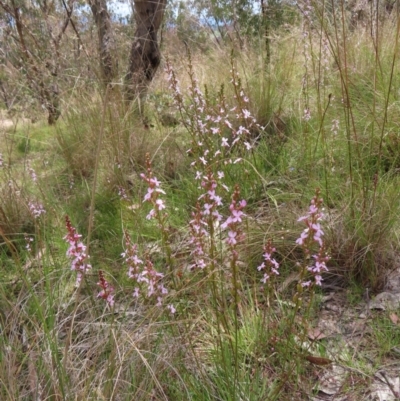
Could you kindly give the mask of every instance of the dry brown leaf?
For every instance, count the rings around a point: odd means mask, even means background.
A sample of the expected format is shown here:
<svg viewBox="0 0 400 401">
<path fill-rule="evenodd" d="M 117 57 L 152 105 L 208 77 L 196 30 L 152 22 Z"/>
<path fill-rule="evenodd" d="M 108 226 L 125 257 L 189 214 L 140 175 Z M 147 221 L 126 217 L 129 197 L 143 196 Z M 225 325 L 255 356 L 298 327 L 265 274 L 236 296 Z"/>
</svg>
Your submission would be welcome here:
<svg viewBox="0 0 400 401">
<path fill-rule="evenodd" d="M 329 359 L 321 357 L 317 357 L 310 355 L 309 355 L 305 357 L 306 360 L 315 365 L 321 366 L 325 366 L 331 364 L 332 362 L 334 362 Z"/>
</svg>

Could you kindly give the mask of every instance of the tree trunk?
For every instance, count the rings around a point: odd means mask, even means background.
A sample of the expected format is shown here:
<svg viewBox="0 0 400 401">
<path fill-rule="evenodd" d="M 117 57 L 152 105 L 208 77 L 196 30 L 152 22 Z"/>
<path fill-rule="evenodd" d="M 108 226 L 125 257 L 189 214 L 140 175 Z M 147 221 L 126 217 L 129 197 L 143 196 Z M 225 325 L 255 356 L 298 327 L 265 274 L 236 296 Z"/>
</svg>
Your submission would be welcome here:
<svg viewBox="0 0 400 401">
<path fill-rule="evenodd" d="M 60 104 L 60 97 L 58 85 L 54 84 L 52 85 L 51 85 L 49 90 L 46 91 L 45 95 L 46 99 L 46 103 L 45 106 L 48 112 L 48 124 L 50 125 L 54 125 L 60 116 L 61 115 Z"/>
<path fill-rule="evenodd" d="M 113 55 L 113 49 L 116 47 L 113 39 L 110 15 L 107 8 L 106 0 L 89 0 L 89 4 L 97 27 L 100 62 L 101 78 L 103 83 L 106 85 L 112 82 L 117 75 L 117 59 L 115 55 Z"/>
<path fill-rule="evenodd" d="M 157 39 L 157 34 L 163 20 L 167 0 L 134 0 L 135 10 L 135 14 L 136 28 L 134 40 L 131 48 L 128 71 L 126 75 L 126 92 L 128 100 L 133 100 L 136 98 L 143 99 L 147 91 L 148 85 L 152 80 L 160 64 L 161 56 Z"/>
<path fill-rule="evenodd" d="M 261 5 L 262 21 L 264 28 L 265 41 L 266 57 L 266 62 L 268 66 L 270 63 L 271 56 L 270 43 L 270 17 L 269 13 L 270 11 L 267 4 L 268 0 L 261 0 Z"/>
</svg>

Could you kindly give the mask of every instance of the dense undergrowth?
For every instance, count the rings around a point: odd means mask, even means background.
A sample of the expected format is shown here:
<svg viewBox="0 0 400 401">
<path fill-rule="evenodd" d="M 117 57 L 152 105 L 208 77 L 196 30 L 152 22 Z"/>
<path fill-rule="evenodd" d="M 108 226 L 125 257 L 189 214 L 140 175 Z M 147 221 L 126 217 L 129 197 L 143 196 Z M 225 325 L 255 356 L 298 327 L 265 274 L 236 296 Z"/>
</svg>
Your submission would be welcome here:
<svg viewBox="0 0 400 401">
<path fill-rule="evenodd" d="M 1 133 L 0 259 L 2 264 L 0 284 L 0 399 L 13 400 L 301 400 L 316 390 L 309 357 L 320 358 L 321 365 L 336 357 L 323 344 L 310 341 L 307 334 L 318 311 L 318 300 L 327 288 L 340 287 L 361 295 L 367 287 L 372 295 L 383 288 L 388 273 L 398 267 L 399 114 L 398 20 L 387 20 L 373 34 L 362 26 L 350 32 L 333 14 L 329 20 L 316 9 L 313 21 L 306 12 L 300 25 L 273 34 L 271 63 L 267 63 L 262 43 L 210 48 L 207 53 L 185 53 L 186 64 L 178 63 L 183 54 L 165 49 L 164 72 L 159 74 L 148 95 L 144 124 L 135 105 L 127 106 L 117 86 L 104 92 L 77 93 L 56 128 L 27 124 Z M 385 330 L 377 330 L 375 345 L 385 342 Z"/>
</svg>

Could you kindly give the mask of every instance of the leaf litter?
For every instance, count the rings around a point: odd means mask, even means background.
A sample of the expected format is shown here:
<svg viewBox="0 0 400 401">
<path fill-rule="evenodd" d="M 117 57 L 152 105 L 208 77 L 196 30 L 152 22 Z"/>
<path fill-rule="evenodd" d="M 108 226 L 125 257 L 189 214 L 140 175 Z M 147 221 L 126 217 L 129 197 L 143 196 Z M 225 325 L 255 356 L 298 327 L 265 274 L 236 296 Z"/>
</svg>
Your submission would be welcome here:
<svg viewBox="0 0 400 401">
<path fill-rule="evenodd" d="M 377 359 L 374 355 L 374 344 L 371 340 L 374 328 L 373 316 L 385 315 L 393 326 L 393 330 L 399 330 L 400 288 L 400 269 L 396 269 L 390 276 L 383 291 L 371 299 L 365 299 L 354 307 L 350 308 L 347 303 L 345 290 L 331 292 L 321 299 L 321 309 L 315 327 L 308 329 L 308 339 L 326 349 L 325 358 L 320 358 L 316 354 L 306 358 L 314 370 L 314 375 L 317 379 L 313 389 L 312 401 L 400 401 L 400 344 L 395 345 L 383 358 Z M 319 359 L 323 362 L 328 363 L 318 363 Z"/>
</svg>

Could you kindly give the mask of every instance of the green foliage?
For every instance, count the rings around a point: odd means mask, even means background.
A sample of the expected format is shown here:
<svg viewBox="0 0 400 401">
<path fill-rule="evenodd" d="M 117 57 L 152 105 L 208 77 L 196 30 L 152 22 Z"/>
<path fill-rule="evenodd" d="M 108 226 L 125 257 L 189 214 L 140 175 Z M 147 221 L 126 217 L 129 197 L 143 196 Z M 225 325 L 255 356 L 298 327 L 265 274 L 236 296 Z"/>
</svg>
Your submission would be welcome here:
<svg viewBox="0 0 400 401">
<path fill-rule="evenodd" d="M 398 351 L 398 346 L 400 343 L 400 327 L 396 323 L 396 319 L 398 320 L 397 314 L 393 311 L 389 311 L 383 315 L 378 314 L 374 314 L 371 324 L 372 330 L 371 334 L 377 344 L 376 350 L 374 350 L 376 355 L 375 357 L 380 361 L 384 361 L 386 356 L 387 358 L 392 352 L 395 356 Z"/>
<path fill-rule="evenodd" d="M 184 2 L 180 2 L 179 7 L 177 12 L 176 23 L 177 35 L 180 40 L 188 45 L 194 49 L 199 49 L 203 51 L 207 50 L 210 46 L 209 41 L 210 38 L 206 28 L 202 24 L 197 17 L 190 12 Z"/>
</svg>

